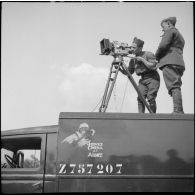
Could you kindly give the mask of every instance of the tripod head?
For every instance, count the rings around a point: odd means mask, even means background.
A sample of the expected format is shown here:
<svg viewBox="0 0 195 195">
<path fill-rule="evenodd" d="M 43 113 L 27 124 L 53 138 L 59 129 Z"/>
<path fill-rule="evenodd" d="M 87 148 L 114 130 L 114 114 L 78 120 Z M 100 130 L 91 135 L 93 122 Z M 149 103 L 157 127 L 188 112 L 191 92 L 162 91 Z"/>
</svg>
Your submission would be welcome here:
<svg viewBox="0 0 195 195">
<path fill-rule="evenodd" d="M 122 55 L 117 55 L 113 56 L 114 58 L 112 64 L 119 64 L 123 62 L 124 60 Z"/>
<path fill-rule="evenodd" d="M 112 55 L 113 57 L 122 56 L 126 56 L 132 53 L 132 50 L 130 46 L 126 43 L 116 41 L 110 42 L 110 40 L 104 38 L 100 43 L 101 55 Z"/>
</svg>

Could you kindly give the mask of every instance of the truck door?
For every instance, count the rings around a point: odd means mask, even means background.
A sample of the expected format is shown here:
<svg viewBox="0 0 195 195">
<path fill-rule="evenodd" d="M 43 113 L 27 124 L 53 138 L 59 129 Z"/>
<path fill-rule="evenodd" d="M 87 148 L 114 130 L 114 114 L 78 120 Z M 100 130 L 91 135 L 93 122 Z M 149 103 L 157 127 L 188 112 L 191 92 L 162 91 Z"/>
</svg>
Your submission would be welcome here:
<svg viewBox="0 0 195 195">
<path fill-rule="evenodd" d="M 17 135 L 5 136 L 1 137 L 2 144 L 1 147 L 1 187 L 3 193 L 38 193 L 43 192 L 43 185 L 45 150 L 46 134 L 30 134 L 28 135 Z"/>
</svg>

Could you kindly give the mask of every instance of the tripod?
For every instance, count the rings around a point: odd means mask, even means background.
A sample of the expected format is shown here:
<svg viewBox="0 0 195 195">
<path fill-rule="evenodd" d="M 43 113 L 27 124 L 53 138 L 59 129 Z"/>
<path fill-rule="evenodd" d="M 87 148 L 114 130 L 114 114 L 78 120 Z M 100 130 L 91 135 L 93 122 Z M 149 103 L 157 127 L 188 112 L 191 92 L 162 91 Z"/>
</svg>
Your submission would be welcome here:
<svg viewBox="0 0 195 195">
<path fill-rule="evenodd" d="M 113 88 L 117 78 L 118 73 L 120 69 L 124 70 L 127 75 L 127 76 L 138 94 L 139 97 L 147 108 L 150 113 L 153 113 L 152 109 L 150 107 L 143 96 L 142 95 L 138 87 L 131 74 L 127 68 L 124 62 L 123 56 L 114 56 L 114 59 L 111 65 L 109 76 L 107 81 L 106 86 L 103 97 L 101 105 L 99 109 L 99 112 L 105 112 L 107 108 L 112 92 Z"/>
</svg>

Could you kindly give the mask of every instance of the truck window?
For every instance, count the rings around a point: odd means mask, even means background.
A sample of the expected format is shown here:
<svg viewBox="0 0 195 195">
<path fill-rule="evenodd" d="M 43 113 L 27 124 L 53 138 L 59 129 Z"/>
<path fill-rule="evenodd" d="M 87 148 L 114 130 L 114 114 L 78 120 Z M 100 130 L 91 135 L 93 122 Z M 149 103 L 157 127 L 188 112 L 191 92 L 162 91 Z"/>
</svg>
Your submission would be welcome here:
<svg viewBox="0 0 195 195">
<path fill-rule="evenodd" d="M 1 152 L 1 169 L 8 168 L 10 169 L 15 168 L 19 169 L 24 168 L 39 168 L 40 166 L 41 146 L 41 138 L 37 137 L 33 138 L 34 137 L 26 138 L 22 137 L 24 138 L 10 138 L 2 139 Z"/>
</svg>

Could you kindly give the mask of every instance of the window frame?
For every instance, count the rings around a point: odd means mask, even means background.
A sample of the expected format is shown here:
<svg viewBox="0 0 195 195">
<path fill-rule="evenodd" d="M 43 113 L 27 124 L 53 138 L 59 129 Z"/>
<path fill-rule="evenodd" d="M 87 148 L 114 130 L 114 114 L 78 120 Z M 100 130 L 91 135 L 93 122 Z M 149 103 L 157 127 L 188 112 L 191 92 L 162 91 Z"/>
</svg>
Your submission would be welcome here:
<svg viewBox="0 0 195 195">
<path fill-rule="evenodd" d="M 1 168 L 1 172 L 4 173 L 15 173 L 13 172 L 20 173 L 25 173 L 27 174 L 32 172 L 43 173 L 44 173 L 45 157 L 46 138 L 46 134 L 30 134 L 26 135 L 15 135 L 5 136 L 1 137 L 1 140 L 9 139 L 32 138 L 40 138 L 41 140 L 40 157 L 40 166 L 36 168 Z"/>
</svg>

